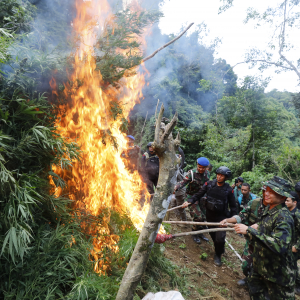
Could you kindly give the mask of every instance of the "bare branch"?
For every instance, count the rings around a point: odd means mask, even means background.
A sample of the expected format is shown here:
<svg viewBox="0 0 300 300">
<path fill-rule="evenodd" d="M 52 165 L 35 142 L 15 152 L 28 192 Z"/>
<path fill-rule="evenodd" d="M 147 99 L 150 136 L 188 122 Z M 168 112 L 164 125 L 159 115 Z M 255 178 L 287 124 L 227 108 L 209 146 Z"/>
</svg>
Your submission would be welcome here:
<svg viewBox="0 0 300 300">
<path fill-rule="evenodd" d="M 164 106 L 162 103 L 161 107 L 158 117 L 158 119 L 156 120 L 155 137 L 155 139 L 154 140 L 157 145 L 159 144 L 159 134 L 160 130 L 161 122 L 163 116 L 164 110 Z"/>
<path fill-rule="evenodd" d="M 191 23 L 181 34 L 172 40 L 161 47 L 155 51 L 150 55 L 142 60 L 142 62 L 144 62 L 155 56 L 158 52 L 162 50 L 166 47 L 173 43 L 181 37 L 194 23 Z"/>
<path fill-rule="evenodd" d="M 279 46 L 280 46 L 279 50 L 279 54 L 282 59 L 291 67 L 291 70 L 295 71 L 300 80 L 300 73 L 293 63 L 285 57 L 282 53 L 284 47 L 285 41 L 285 34 L 286 18 L 286 12 L 287 0 L 285 0 L 284 13 L 284 19 L 283 21 L 281 33 L 279 37 Z"/>
</svg>

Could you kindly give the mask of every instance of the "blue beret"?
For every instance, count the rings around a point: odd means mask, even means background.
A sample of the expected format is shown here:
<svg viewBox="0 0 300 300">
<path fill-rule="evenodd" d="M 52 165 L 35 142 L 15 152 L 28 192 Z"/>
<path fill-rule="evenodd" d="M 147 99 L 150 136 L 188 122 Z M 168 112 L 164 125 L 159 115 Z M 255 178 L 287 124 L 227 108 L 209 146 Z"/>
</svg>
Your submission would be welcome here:
<svg viewBox="0 0 300 300">
<path fill-rule="evenodd" d="M 200 165 L 205 167 L 209 165 L 209 160 L 208 159 L 204 157 L 201 157 L 197 159 L 197 163 Z"/>
<path fill-rule="evenodd" d="M 131 135 L 127 135 L 127 138 L 134 140 L 136 139 Z"/>
</svg>

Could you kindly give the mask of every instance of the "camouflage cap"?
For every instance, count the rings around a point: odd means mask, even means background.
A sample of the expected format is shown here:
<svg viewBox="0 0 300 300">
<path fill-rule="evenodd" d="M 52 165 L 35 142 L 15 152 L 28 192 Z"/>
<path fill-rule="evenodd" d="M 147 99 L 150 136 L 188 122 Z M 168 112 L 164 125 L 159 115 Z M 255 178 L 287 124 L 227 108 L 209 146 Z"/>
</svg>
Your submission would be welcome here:
<svg viewBox="0 0 300 300">
<path fill-rule="evenodd" d="M 277 176 L 274 176 L 273 178 L 263 183 L 265 188 L 265 186 L 267 186 L 269 187 L 278 194 L 282 196 L 293 198 L 294 198 L 290 193 L 292 190 L 292 188 L 289 182 L 284 179 Z"/>
</svg>

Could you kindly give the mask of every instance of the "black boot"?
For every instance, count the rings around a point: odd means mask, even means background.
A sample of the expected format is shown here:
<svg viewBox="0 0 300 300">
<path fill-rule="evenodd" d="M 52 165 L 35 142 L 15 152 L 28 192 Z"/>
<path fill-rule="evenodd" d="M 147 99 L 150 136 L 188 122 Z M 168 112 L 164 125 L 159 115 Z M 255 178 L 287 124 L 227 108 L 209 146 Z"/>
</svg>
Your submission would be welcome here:
<svg viewBox="0 0 300 300">
<path fill-rule="evenodd" d="M 198 244 L 201 244 L 201 241 L 198 235 L 194 235 L 193 238 L 194 242 Z"/>
<path fill-rule="evenodd" d="M 222 265 L 221 258 L 221 254 L 219 257 L 216 253 L 214 257 L 214 262 L 217 266 L 221 266 Z"/>
<path fill-rule="evenodd" d="M 236 283 L 240 286 L 245 286 L 247 283 L 247 276 L 246 278 L 240 280 Z"/>
<path fill-rule="evenodd" d="M 209 239 L 204 236 L 204 234 L 199 234 L 199 236 L 198 234 L 199 238 L 203 239 L 204 241 L 209 242 Z"/>
</svg>

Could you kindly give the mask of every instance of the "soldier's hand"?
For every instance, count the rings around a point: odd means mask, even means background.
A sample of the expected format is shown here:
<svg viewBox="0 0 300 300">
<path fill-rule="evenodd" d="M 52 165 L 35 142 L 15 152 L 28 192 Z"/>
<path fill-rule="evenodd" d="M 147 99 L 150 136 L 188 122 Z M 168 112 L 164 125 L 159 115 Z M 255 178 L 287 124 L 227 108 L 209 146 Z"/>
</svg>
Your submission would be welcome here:
<svg viewBox="0 0 300 300">
<path fill-rule="evenodd" d="M 237 232 L 235 233 L 242 234 L 246 234 L 247 232 L 248 226 L 247 226 L 243 224 L 236 224 L 234 227 L 235 231 Z"/>
<path fill-rule="evenodd" d="M 184 208 L 188 207 L 191 203 L 187 202 L 184 202 L 182 206 Z"/>
<path fill-rule="evenodd" d="M 258 224 L 253 224 L 251 227 L 256 230 L 258 229 Z"/>
<path fill-rule="evenodd" d="M 297 252 L 299 251 L 294 247 L 296 246 L 292 246 L 292 252 L 296 253 Z"/>
<path fill-rule="evenodd" d="M 221 221 L 220 224 L 224 226 L 219 226 L 222 227 L 227 227 L 227 223 L 228 225 L 227 220 L 228 219 L 225 219 Z"/>
</svg>

